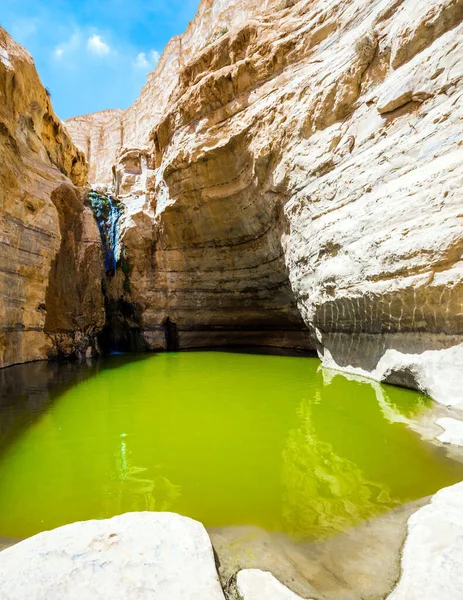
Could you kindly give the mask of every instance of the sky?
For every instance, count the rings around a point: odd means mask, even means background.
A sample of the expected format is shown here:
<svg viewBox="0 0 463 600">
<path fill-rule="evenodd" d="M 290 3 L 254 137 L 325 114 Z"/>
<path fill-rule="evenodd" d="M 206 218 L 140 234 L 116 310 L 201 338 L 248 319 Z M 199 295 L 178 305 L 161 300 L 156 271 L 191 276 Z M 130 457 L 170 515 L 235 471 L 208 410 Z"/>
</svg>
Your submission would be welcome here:
<svg viewBox="0 0 463 600">
<path fill-rule="evenodd" d="M 49 89 L 55 111 L 61 119 L 111 108 L 127 108 L 136 100 L 146 80 L 147 74 L 153 70 L 166 44 L 173 36 L 183 33 L 196 12 L 200 0 L 0 0 L 0 23 L 16 41 L 25 47 L 33 56 L 43 84 Z"/>
</svg>

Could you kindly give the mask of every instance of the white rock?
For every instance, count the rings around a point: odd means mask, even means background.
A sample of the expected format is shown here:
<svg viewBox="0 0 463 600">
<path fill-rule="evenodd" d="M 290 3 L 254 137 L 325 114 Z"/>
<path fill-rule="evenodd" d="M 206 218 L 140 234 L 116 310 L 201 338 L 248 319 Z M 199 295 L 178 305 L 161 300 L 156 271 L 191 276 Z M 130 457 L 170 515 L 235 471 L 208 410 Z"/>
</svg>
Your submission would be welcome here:
<svg viewBox="0 0 463 600">
<path fill-rule="evenodd" d="M 237 583 L 238 591 L 245 600 L 301 600 L 301 598 L 286 587 L 269 572 L 258 569 L 246 569 L 240 571 L 237 576 Z"/>
<path fill-rule="evenodd" d="M 437 436 L 437 439 L 442 442 L 447 443 L 463 446 L 463 422 L 452 418 L 444 417 L 446 418 L 441 418 L 436 421 L 436 424 L 443 428 L 445 430 L 443 434 Z"/>
<path fill-rule="evenodd" d="M 430 505 L 425 506 L 411 516 L 408 523 L 408 533 L 402 557 L 402 575 L 396 588 L 387 600 L 460 600 L 463 596 L 463 482 L 439 491 L 433 498 Z"/>
<path fill-rule="evenodd" d="M 0 553 L 0 599 L 5 600 L 120 600 L 224 600 L 215 565 L 212 547 L 204 527 L 196 521 L 171 513 L 143 513 L 129 513 L 106 520 L 96 520 L 76 523 L 34 536 Z"/>
</svg>

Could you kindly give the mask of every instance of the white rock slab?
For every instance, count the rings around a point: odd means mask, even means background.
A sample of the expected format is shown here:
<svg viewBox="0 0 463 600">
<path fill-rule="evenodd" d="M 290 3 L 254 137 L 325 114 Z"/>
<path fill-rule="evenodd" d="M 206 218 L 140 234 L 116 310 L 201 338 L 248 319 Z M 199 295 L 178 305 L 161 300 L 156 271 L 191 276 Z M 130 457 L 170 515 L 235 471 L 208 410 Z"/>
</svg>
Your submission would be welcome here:
<svg viewBox="0 0 463 600">
<path fill-rule="evenodd" d="M 387 600 L 457 600 L 463 598 L 463 482 L 438 492 L 433 498 L 430 505 L 425 506 L 411 516 L 408 523 L 408 533 L 402 557 L 402 574 L 398 584 Z"/>
<path fill-rule="evenodd" d="M 34 536 L 0 553 L 0 599 L 6 600 L 224 600 L 216 569 L 212 547 L 207 532 L 200 523 L 173 513 L 140 512 L 124 514 L 107 520 L 96 520 L 76 523 Z"/>
<path fill-rule="evenodd" d="M 463 446 L 463 422 L 452 418 L 445 417 L 437 420 L 436 424 L 443 428 L 445 430 L 443 434 L 437 436 L 437 439 L 442 442 L 456 445 Z"/>
<path fill-rule="evenodd" d="M 244 600 L 302 600 L 301 597 L 295 594 L 274 577 L 270 572 L 257 569 L 246 569 L 240 571 L 237 576 L 237 585 L 238 591 Z"/>
</svg>

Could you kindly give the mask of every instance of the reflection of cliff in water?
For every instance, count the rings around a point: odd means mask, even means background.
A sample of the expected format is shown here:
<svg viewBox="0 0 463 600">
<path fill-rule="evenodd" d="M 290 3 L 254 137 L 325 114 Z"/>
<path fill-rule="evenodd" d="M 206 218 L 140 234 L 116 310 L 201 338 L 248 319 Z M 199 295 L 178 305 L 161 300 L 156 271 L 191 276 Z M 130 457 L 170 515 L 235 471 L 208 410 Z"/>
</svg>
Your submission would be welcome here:
<svg viewBox="0 0 463 600">
<path fill-rule="evenodd" d="M 131 457 L 126 434 L 122 434 L 119 448 L 115 456 L 115 470 L 111 474 L 111 482 L 106 488 L 103 494 L 103 509 L 106 514 L 116 514 L 135 511 L 172 511 L 176 501 L 181 495 L 182 487 L 174 484 L 163 475 L 156 475 L 151 478 L 145 477 L 149 469 L 142 467 L 138 467 L 131 464 Z"/>
<path fill-rule="evenodd" d="M 305 400 L 299 405 L 298 413 L 300 420 L 300 426 L 290 432 L 283 455 L 282 483 L 283 487 L 283 516 L 286 531 L 294 538 L 317 538 L 344 531 L 354 524 L 370 518 L 400 503 L 392 500 L 388 488 L 380 483 L 368 481 L 356 464 L 336 454 L 331 444 L 320 440 L 315 431 L 312 415 L 312 407 L 309 401 Z"/>
<path fill-rule="evenodd" d="M 431 403 L 430 399 L 415 392 L 350 377 L 348 386 L 344 375 L 320 368 L 315 376 L 318 380 L 316 394 L 301 401 L 298 408 L 298 424 L 289 432 L 283 454 L 282 481 L 282 512 L 285 531 L 296 538 L 318 539 L 343 531 L 360 522 L 378 515 L 397 506 L 426 496 L 460 478 L 461 464 L 444 459 L 445 452 L 442 448 L 424 443 L 419 434 L 411 430 L 415 418 Z"/>
<path fill-rule="evenodd" d="M 99 363 L 90 361 L 82 363 L 70 362 L 61 363 L 55 362 L 38 361 L 9 367 L 5 369 L 0 369 L 0 408 L 1 412 L 0 427 L 0 451 L 4 451 L 7 445 L 13 441 L 25 427 L 27 427 L 43 414 L 50 406 L 57 397 L 69 388 L 90 377 L 97 372 Z"/>
</svg>

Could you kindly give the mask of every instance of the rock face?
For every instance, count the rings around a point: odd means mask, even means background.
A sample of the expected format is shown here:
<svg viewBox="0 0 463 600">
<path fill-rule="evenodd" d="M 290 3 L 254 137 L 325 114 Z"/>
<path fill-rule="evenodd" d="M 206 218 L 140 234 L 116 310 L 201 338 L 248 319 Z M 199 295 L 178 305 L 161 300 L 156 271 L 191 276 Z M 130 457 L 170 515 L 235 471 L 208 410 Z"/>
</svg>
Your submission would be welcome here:
<svg viewBox="0 0 463 600">
<path fill-rule="evenodd" d="M 87 179 L 92 182 L 105 181 L 109 175 L 112 179 L 112 166 L 116 164 L 119 151 L 124 143 L 123 126 L 121 118 L 123 111 L 116 109 L 69 119 L 66 123 L 67 128 L 76 146 L 83 151 L 90 166 Z"/>
<path fill-rule="evenodd" d="M 463 597 L 463 519 L 461 510 L 463 498 L 463 483 L 439 491 L 433 498 L 430 505 L 424 507 L 412 515 L 408 523 L 408 535 L 402 555 L 402 574 L 398 584 L 387 600 L 455 600 Z"/>
<path fill-rule="evenodd" d="M 76 149 L 62 124 L 53 111 L 48 94 L 39 80 L 32 58 L 0 28 L 0 332 L 0 366 L 55 356 L 91 353 L 95 343 L 95 333 L 104 323 L 104 307 L 101 289 L 102 254 L 99 236 L 92 213 L 83 203 L 83 194 L 76 186 L 85 185 L 87 178 L 87 168 L 83 154 Z"/>
<path fill-rule="evenodd" d="M 461 207 L 462 149 L 463 6 L 460 0 L 374 0 L 370 3 L 317 0 L 202 0 L 196 17 L 183 36 L 172 39 L 136 103 L 125 111 L 111 111 L 73 118 L 66 125 L 90 164 L 90 181 L 99 192 L 110 191 L 124 205 L 119 231 L 122 247 L 119 268 L 105 279 L 106 311 L 105 344 L 123 349 L 151 349 L 236 344 L 316 348 L 325 365 L 422 390 L 444 403 L 463 406 L 463 396 L 455 374 L 463 369 L 463 215 Z M 1 144 L 2 264 L 1 365 L 52 355 L 93 352 L 93 339 L 105 320 L 100 287 L 101 247 L 93 219 L 73 184 L 85 184 L 85 164 L 53 112 L 29 56 L 2 32 L 1 60 L 2 122 Z"/>
<path fill-rule="evenodd" d="M 225 600 L 215 567 L 213 551 L 206 531 L 200 523 L 173 513 L 147 513 L 129 513 L 106 520 L 79 522 L 34 536 L 0 553 L 0 597 L 10 600 L 23 600 L 27 597 L 37 600 L 107 600 L 128 600 Z"/>
<path fill-rule="evenodd" d="M 326 365 L 423 390 L 446 404 L 463 402 L 454 374 L 463 368 L 463 214 L 461 209 L 462 147 L 463 5 L 459 0 L 406 0 L 340 1 L 310 0 L 224 1 L 203 0 L 185 35 L 172 40 L 134 106 L 121 113 L 103 113 L 68 121 L 74 140 L 87 155 L 95 182 L 111 185 L 127 208 L 121 231 L 127 259 L 125 284 L 122 275 L 110 284 L 113 306 L 130 307 L 129 322 L 149 348 L 164 347 L 166 335 L 162 325 L 168 316 L 175 325 L 180 347 L 226 343 L 263 343 L 316 348 Z M 114 318 L 128 322 L 123 310 L 117 309 Z"/>
</svg>

